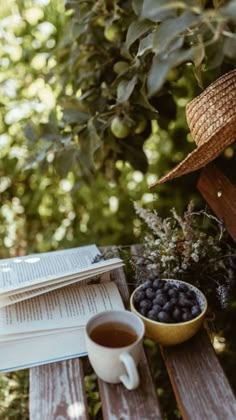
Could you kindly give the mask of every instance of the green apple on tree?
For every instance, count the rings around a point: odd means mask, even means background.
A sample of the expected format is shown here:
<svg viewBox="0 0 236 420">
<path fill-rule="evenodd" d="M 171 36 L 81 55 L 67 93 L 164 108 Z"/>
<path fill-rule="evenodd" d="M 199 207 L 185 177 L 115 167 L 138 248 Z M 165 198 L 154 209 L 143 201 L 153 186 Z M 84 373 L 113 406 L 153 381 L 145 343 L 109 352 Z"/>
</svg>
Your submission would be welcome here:
<svg viewBox="0 0 236 420">
<path fill-rule="evenodd" d="M 118 116 L 114 117 L 111 123 L 111 130 L 113 135 L 117 138 L 121 139 L 125 138 L 130 134 L 130 130 L 129 126 L 125 123 L 124 119 Z"/>
<path fill-rule="evenodd" d="M 121 27 L 116 23 L 112 23 L 114 24 L 108 25 L 106 26 L 104 30 L 104 37 L 110 42 L 120 42 L 121 40 L 122 34 Z"/>
<path fill-rule="evenodd" d="M 142 115 L 140 115 L 137 121 L 137 124 L 134 131 L 136 133 L 134 134 L 139 134 L 144 133 L 142 132 L 146 129 L 147 125 L 147 119 Z"/>
<path fill-rule="evenodd" d="M 124 71 L 128 70 L 129 66 L 129 64 L 125 61 L 118 61 L 114 64 L 113 69 L 113 71 L 117 74 L 123 73 Z"/>
</svg>

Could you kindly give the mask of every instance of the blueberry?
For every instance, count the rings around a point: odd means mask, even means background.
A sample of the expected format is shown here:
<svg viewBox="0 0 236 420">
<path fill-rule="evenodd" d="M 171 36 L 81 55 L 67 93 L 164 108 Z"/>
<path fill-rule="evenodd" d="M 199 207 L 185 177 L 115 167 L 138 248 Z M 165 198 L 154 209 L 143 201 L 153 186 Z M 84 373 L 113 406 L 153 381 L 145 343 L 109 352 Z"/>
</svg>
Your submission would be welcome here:
<svg viewBox="0 0 236 420">
<path fill-rule="evenodd" d="M 153 287 L 156 291 L 157 290 L 162 287 L 162 283 L 161 280 L 156 278 L 153 282 Z"/>
<path fill-rule="evenodd" d="M 152 310 L 156 312 L 157 313 L 161 311 L 162 309 L 160 305 L 156 304 L 155 303 L 152 307 Z"/>
<path fill-rule="evenodd" d="M 178 306 L 178 299 L 176 297 L 172 297 L 169 301 L 172 305 L 173 306 Z"/>
<path fill-rule="evenodd" d="M 153 301 L 153 303 L 157 304 L 161 306 L 165 305 L 166 304 L 168 300 L 165 294 L 161 294 L 157 295 Z"/>
<path fill-rule="evenodd" d="M 189 312 L 189 309 L 185 307 L 180 307 L 180 308 L 183 314 L 184 313 Z"/>
<path fill-rule="evenodd" d="M 167 292 L 169 297 L 174 297 L 175 299 L 178 295 L 178 294 L 177 290 L 173 288 L 169 288 L 168 292 Z"/>
<path fill-rule="evenodd" d="M 196 299 L 196 295 L 194 291 L 193 290 L 189 290 L 186 294 L 186 297 L 190 299 L 194 299 L 195 300 Z"/>
<path fill-rule="evenodd" d="M 163 288 L 166 282 L 165 281 L 160 279 L 158 284 L 158 288 L 160 289 Z"/>
<path fill-rule="evenodd" d="M 151 280 L 147 280 L 143 283 L 142 288 L 142 290 L 146 290 L 147 288 L 152 287 L 152 281 Z"/>
<path fill-rule="evenodd" d="M 157 316 L 157 320 L 164 323 L 169 323 L 171 322 L 171 318 L 170 315 L 163 311 L 159 312 Z"/>
<path fill-rule="evenodd" d="M 179 290 L 183 292 L 188 292 L 189 290 L 188 286 L 184 284 L 180 284 L 179 286 Z"/>
<path fill-rule="evenodd" d="M 155 311 L 151 310 L 147 313 L 147 317 L 152 320 L 157 320 L 157 315 Z"/>
<path fill-rule="evenodd" d="M 173 306 L 174 305 L 170 302 L 169 302 L 165 303 L 165 305 L 163 306 L 163 310 L 167 312 L 170 312 L 172 310 Z"/>
<path fill-rule="evenodd" d="M 138 311 L 141 315 L 146 316 L 148 310 L 142 307 L 138 309 Z"/>
<path fill-rule="evenodd" d="M 172 316 L 175 321 L 180 322 L 182 318 L 181 310 L 179 308 L 175 307 L 172 313 Z"/>
<path fill-rule="evenodd" d="M 196 316 L 200 315 L 201 311 L 200 307 L 198 305 L 194 305 L 191 309 L 191 314 L 192 312 L 193 317 L 198 317 Z"/>
<path fill-rule="evenodd" d="M 192 302 L 187 299 L 188 298 L 182 297 L 179 299 L 179 306 L 184 307 L 192 307 Z"/>
<path fill-rule="evenodd" d="M 183 291 L 179 291 L 179 293 L 178 298 L 181 299 L 185 299 L 186 297 L 186 295 Z"/>
<path fill-rule="evenodd" d="M 152 300 L 155 296 L 155 290 L 154 292 L 153 288 L 150 287 L 146 289 L 146 296 L 147 298 Z"/>
<path fill-rule="evenodd" d="M 193 318 L 191 313 L 188 311 L 186 311 L 186 312 L 182 314 L 182 321 L 185 322 L 191 320 Z"/>
<path fill-rule="evenodd" d="M 172 289 L 172 285 L 167 282 L 165 282 L 165 284 L 163 288 L 163 290 L 167 292 L 168 291 L 171 289 Z"/>
<path fill-rule="evenodd" d="M 145 292 L 141 290 L 137 290 L 135 293 L 133 298 L 134 302 L 134 303 L 138 303 L 142 300 L 145 299 Z"/>
<path fill-rule="evenodd" d="M 144 299 L 139 303 L 139 307 L 142 308 L 144 308 L 148 310 L 149 309 L 152 307 L 152 302 L 148 299 Z"/>
<path fill-rule="evenodd" d="M 164 290 L 163 289 L 159 289 L 155 291 L 155 295 L 157 296 L 161 294 L 165 294 Z"/>
</svg>

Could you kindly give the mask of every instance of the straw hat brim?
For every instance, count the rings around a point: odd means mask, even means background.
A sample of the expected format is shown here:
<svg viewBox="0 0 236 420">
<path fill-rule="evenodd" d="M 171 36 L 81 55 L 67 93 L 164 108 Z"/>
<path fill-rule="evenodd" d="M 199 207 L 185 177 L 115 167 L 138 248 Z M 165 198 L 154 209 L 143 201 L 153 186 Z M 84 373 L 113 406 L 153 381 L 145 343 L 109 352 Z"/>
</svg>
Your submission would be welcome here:
<svg viewBox="0 0 236 420">
<path fill-rule="evenodd" d="M 234 115 L 222 126 L 214 134 L 208 141 L 201 145 L 200 145 L 184 159 L 184 160 L 168 173 L 153 184 L 150 187 L 161 184 L 174 178 L 176 178 L 199 169 L 203 167 L 211 161 L 221 154 L 226 147 L 230 145 L 236 141 L 236 116 Z"/>
</svg>

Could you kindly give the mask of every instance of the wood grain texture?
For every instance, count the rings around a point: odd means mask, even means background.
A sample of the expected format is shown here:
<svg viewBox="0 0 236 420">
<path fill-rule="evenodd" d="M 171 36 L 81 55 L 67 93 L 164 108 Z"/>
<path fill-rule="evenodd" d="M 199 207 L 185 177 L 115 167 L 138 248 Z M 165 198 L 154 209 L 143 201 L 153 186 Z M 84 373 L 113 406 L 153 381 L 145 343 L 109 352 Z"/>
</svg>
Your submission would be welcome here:
<svg viewBox="0 0 236 420">
<path fill-rule="evenodd" d="M 218 218 L 222 220 L 227 230 L 234 240 L 236 240 L 236 222 L 235 224 L 236 216 L 236 188 L 224 174 L 213 164 L 208 164 L 202 171 L 200 177 L 198 181 L 197 187 L 208 204 L 218 217 Z"/>
<path fill-rule="evenodd" d="M 162 418 L 160 407 L 157 398 L 156 393 L 151 376 L 144 351 L 143 352 L 141 360 L 139 364 L 140 384 L 137 390 L 129 391 L 122 385 L 106 385 L 103 381 L 99 381 L 99 387 L 102 404 L 103 416 L 104 420 L 161 420 Z"/>
<path fill-rule="evenodd" d="M 116 283 L 120 293 L 122 297 L 122 299 L 126 308 L 129 306 L 129 290 L 128 290 L 126 278 L 125 273 L 123 268 L 121 266 L 121 268 L 114 270 L 111 272 L 111 276 L 112 280 Z M 113 246 L 109 247 L 102 247 L 101 250 L 103 252 L 110 251 L 108 250 L 112 251 L 112 255 L 119 258 L 119 252 L 117 247 L 116 246 Z"/>
<path fill-rule="evenodd" d="M 162 419 L 161 411 L 156 392 L 152 379 L 146 357 L 145 353 L 143 351 L 141 360 L 139 364 L 140 386 L 135 390 L 129 391 L 122 385 L 109 385 L 98 379 L 100 395 L 102 402 L 102 407 L 104 420 L 157 420 Z M 116 282 L 126 306 L 128 308 L 129 300 L 129 293 L 123 268 L 116 270 L 112 273 L 112 279 Z"/>
<path fill-rule="evenodd" d="M 184 420 L 232 420 L 236 418 L 236 402 L 235 398 L 206 332 L 202 329 L 197 335 L 187 342 L 177 346 L 162 348 L 162 353 L 179 407 Z"/>
<path fill-rule="evenodd" d="M 66 420 L 70 419 L 77 420 L 88 420 L 89 418 L 87 408 L 87 403 L 84 386 L 84 375 L 83 371 L 82 360 L 78 359 L 73 359 L 69 360 L 36 367 L 30 369 L 30 418 L 33 420 Z"/>
</svg>

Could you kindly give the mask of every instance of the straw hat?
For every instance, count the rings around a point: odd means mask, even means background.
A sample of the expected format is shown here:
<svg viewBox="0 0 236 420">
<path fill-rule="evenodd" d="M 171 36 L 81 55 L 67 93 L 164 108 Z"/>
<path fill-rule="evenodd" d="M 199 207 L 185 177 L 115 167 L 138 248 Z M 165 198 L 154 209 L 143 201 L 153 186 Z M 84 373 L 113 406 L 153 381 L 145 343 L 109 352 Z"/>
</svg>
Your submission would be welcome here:
<svg viewBox="0 0 236 420">
<path fill-rule="evenodd" d="M 228 146 L 236 140 L 236 69 L 219 78 L 205 89 L 203 92 L 189 103 L 186 108 L 186 115 L 188 124 L 194 140 L 197 144 L 197 148 L 187 156 L 184 160 L 168 173 L 151 186 L 163 183 L 167 181 L 196 170 L 204 166 L 214 159 Z"/>
</svg>

